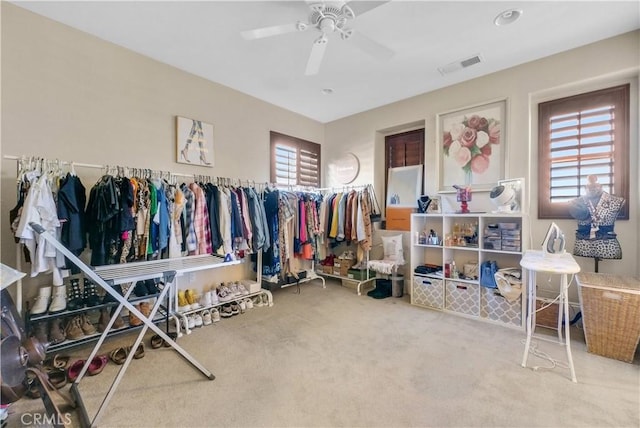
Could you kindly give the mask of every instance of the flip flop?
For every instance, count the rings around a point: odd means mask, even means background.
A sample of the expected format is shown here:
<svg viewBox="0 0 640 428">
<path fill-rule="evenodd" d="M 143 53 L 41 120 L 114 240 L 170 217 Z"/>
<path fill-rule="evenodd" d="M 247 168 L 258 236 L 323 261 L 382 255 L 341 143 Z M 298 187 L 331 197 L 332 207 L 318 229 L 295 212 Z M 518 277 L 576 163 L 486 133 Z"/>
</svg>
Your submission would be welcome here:
<svg viewBox="0 0 640 428">
<path fill-rule="evenodd" d="M 128 354 L 128 348 L 116 348 L 110 353 L 110 357 L 112 361 L 116 364 L 120 365 L 124 364 Z"/>
<path fill-rule="evenodd" d="M 44 368 L 48 371 L 55 369 L 66 369 L 68 365 L 70 358 L 69 356 L 64 356 L 56 354 L 52 357 L 46 359 L 43 363 Z"/>
</svg>

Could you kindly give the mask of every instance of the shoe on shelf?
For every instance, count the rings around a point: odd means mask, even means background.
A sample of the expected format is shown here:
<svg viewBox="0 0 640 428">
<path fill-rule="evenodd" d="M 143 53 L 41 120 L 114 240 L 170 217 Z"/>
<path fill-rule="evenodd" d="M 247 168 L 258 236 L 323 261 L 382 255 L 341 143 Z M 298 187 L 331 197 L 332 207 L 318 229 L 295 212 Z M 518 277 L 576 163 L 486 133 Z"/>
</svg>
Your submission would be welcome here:
<svg viewBox="0 0 640 428">
<path fill-rule="evenodd" d="M 246 311 L 246 304 L 244 300 L 240 300 L 238 303 L 239 308 L 240 310 L 240 314 L 244 314 Z"/>
<path fill-rule="evenodd" d="M 81 316 L 77 315 L 68 320 L 67 324 L 65 328 L 65 334 L 67 339 L 72 340 L 76 340 L 80 339 L 84 337 L 84 333 L 82 329 L 81 322 Z"/>
<path fill-rule="evenodd" d="M 253 309 L 254 305 L 253 306 L 253 302 L 251 298 L 246 298 L 244 301 L 247 309 Z"/>
<path fill-rule="evenodd" d="M 83 289 L 84 303 L 88 306 L 95 306 L 100 304 L 100 298 L 97 293 L 97 285 L 85 277 L 84 282 L 84 291 Z"/>
<path fill-rule="evenodd" d="M 48 338 L 48 323 L 45 321 L 41 321 L 34 324 L 32 336 L 42 344 L 46 347 L 49 341 Z"/>
<path fill-rule="evenodd" d="M 238 289 L 240 293 L 240 295 L 245 296 L 249 294 L 249 292 L 244 285 L 240 283 L 236 283 Z"/>
<path fill-rule="evenodd" d="M 188 311 L 192 308 L 191 307 L 186 298 L 185 291 L 186 290 L 178 290 L 178 311 L 180 312 L 184 312 Z"/>
<path fill-rule="evenodd" d="M 210 306 L 216 305 L 221 302 L 220 301 L 218 295 L 217 290 L 213 285 L 210 292 L 211 304 Z"/>
<path fill-rule="evenodd" d="M 238 302 L 232 302 L 230 305 L 231 310 L 232 314 L 232 315 L 236 315 L 240 313 L 240 309 L 238 304 L 236 303 Z"/>
<path fill-rule="evenodd" d="M 116 315 L 116 320 L 112 326 L 112 329 L 120 329 L 125 327 L 126 325 L 120 313 L 118 313 L 117 317 Z M 116 308 L 113 308 L 112 313 L 111 311 L 111 316 L 115 316 L 113 315 L 115 312 Z"/>
<path fill-rule="evenodd" d="M 200 308 L 200 304 L 198 303 L 198 299 L 194 289 L 187 289 L 185 292 L 185 297 L 192 310 L 198 309 Z"/>
<path fill-rule="evenodd" d="M 189 330 L 190 330 L 194 329 L 196 325 L 195 322 L 194 316 L 190 315 L 187 318 L 187 323 Z"/>
<path fill-rule="evenodd" d="M 212 301 L 212 292 L 210 291 L 205 291 L 202 295 L 199 302 L 202 308 L 203 307 L 208 307 L 212 306 L 213 302 Z"/>
<path fill-rule="evenodd" d="M 219 288 L 217 289 L 219 300 L 219 302 L 228 302 L 233 299 L 233 296 L 231 292 L 226 285 L 221 284 Z"/>
<path fill-rule="evenodd" d="M 198 313 L 197 313 L 192 316 L 194 320 L 194 326 L 195 328 L 199 328 L 203 326 L 203 320 L 202 316 Z"/>
<path fill-rule="evenodd" d="M 80 287 L 80 279 L 76 278 L 70 279 L 70 286 L 68 291 L 68 295 L 67 308 L 70 310 L 74 310 L 82 308 L 86 305 L 84 300 L 82 291 Z"/>
<path fill-rule="evenodd" d="M 204 310 L 202 313 L 202 321 L 204 326 L 207 326 L 212 324 L 212 319 L 211 314 L 209 310 Z"/>
<path fill-rule="evenodd" d="M 129 325 L 133 327 L 139 326 L 143 324 L 143 321 L 134 314 L 131 312 L 129 312 Z M 140 305 L 133 305 L 137 308 L 136 309 L 140 310 Z"/>
<path fill-rule="evenodd" d="M 53 293 L 51 303 L 49 307 L 49 313 L 53 314 L 65 311 L 67 306 L 66 297 L 66 288 L 63 284 L 62 286 L 53 286 Z"/>
<path fill-rule="evenodd" d="M 62 326 L 62 320 L 59 318 L 55 318 L 50 322 L 49 329 L 49 338 L 50 344 L 57 344 L 61 343 L 66 340 L 66 333 Z"/>
<path fill-rule="evenodd" d="M 221 311 L 220 316 L 226 318 L 233 316 L 232 310 L 230 304 L 225 304 L 221 309 Z"/>
<path fill-rule="evenodd" d="M 144 301 L 139 303 L 140 312 L 148 319 L 151 314 L 151 305 L 148 301 Z"/>
<path fill-rule="evenodd" d="M 148 279 L 144 281 L 144 282 L 147 289 L 147 295 L 154 295 L 159 293 L 160 291 L 156 283 L 156 279 Z"/>
<path fill-rule="evenodd" d="M 137 281 L 134 288 L 133 293 L 136 297 L 141 297 L 145 296 L 149 294 L 145 281 Z"/>
<path fill-rule="evenodd" d="M 221 319 L 220 313 L 218 309 L 216 308 L 214 308 L 210 311 L 212 323 L 213 322 L 219 322 Z"/>
<path fill-rule="evenodd" d="M 85 335 L 91 335 L 96 333 L 96 329 L 90 321 L 89 318 L 86 313 L 83 313 L 80 317 L 80 325 L 82 330 Z"/>
<path fill-rule="evenodd" d="M 37 297 L 35 299 L 34 304 L 30 311 L 31 315 L 35 315 L 44 314 L 47 310 L 50 303 L 52 290 L 52 286 L 48 286 L 44 287 L 39 288 Z"/>
</svg>

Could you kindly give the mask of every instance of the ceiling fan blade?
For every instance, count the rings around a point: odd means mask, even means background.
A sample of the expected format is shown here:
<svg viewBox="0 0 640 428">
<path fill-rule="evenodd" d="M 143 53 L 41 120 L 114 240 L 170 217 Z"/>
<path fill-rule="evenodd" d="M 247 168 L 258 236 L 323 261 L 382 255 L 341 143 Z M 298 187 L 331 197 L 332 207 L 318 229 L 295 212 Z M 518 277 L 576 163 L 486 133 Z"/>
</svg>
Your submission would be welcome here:
<svg viewBox="0 0 640 428">
<path fill-rule="evenodd" d="M 289 24 L 286 24 L 254 29 L 241 32 L 241 35 L 247 40 L 251 40 L 264 38 L 293 32 L 298 31 L 302 31 L 306 29 L 306 25 L 301 23 L 293 23 Z"/>
<path fill-rule="evenodd" d="M 381 1 L 367 1 L 353 0 L 346 3 L 345 6 L 349 7 L 353 12 L 356 18 L 357 17 L 367 12 L 385 4 L 391 0 Z"/>
<path fill-rule="evenodd" d="M 307 66 L 305 71 L 305 75 L 314 75 L 318 73 L 326 48 L 328 42 L 328 38 L 323 34 L 322 36 L 314 41 L 308 61 Z"/>
<path fill-rule="evenodd" d="M 351 29 L 352 33 L 348 39 L 349 41 L 373 57 L 379 60 L 387 60 L 394 56 L 396 52 L 389 48 L 379 43 L 359 32 Z"/>
</svg>

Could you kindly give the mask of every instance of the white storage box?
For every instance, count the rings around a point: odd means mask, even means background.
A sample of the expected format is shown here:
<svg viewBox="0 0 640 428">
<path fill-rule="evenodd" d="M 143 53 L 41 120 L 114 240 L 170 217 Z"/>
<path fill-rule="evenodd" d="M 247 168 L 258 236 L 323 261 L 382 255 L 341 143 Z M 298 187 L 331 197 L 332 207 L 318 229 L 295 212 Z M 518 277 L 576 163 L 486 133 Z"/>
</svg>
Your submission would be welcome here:
<svg viewBox="0 0 640 428">
<path fill-rule="evenodd" d="M 261 284 L 255 281 L 255 280 L 244 279 L 239 282 L 250 292 L 248 293 L 256 293 L 260 291 L 261 289 Z"/>
<path fill-rule="evenodd" d="M 444 308 L 444 288 L 442 279 L 435 278 L 431 277 L 414 275 L 413 280 L 413 287 L 412 294 L 413 304 L 439 309 Z"/>
<path fill-rule="evenodd" d="M 479 284 L 454 281 L 446 281 L 445 308 L 451 311 L 470 315 L 479 316 L 480 311 Z"/>
</svg>

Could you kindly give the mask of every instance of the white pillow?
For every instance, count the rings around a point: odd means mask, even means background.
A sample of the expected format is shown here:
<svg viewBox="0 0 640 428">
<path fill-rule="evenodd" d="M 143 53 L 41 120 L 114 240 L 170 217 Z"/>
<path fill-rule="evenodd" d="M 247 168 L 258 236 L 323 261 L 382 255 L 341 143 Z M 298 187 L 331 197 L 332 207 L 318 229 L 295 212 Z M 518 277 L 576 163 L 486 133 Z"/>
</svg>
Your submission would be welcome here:
<svg viewBox="0 0 640 428">
<path fill-rule="evenodd" d="M 381 237 L 383 245 L 384 256 L 384 260 L 392 261 L 399 265 L 406 263 L 403 256 L 402 235 L 395 235 L 393 236 L 383 236 Z"/>
</svg>

